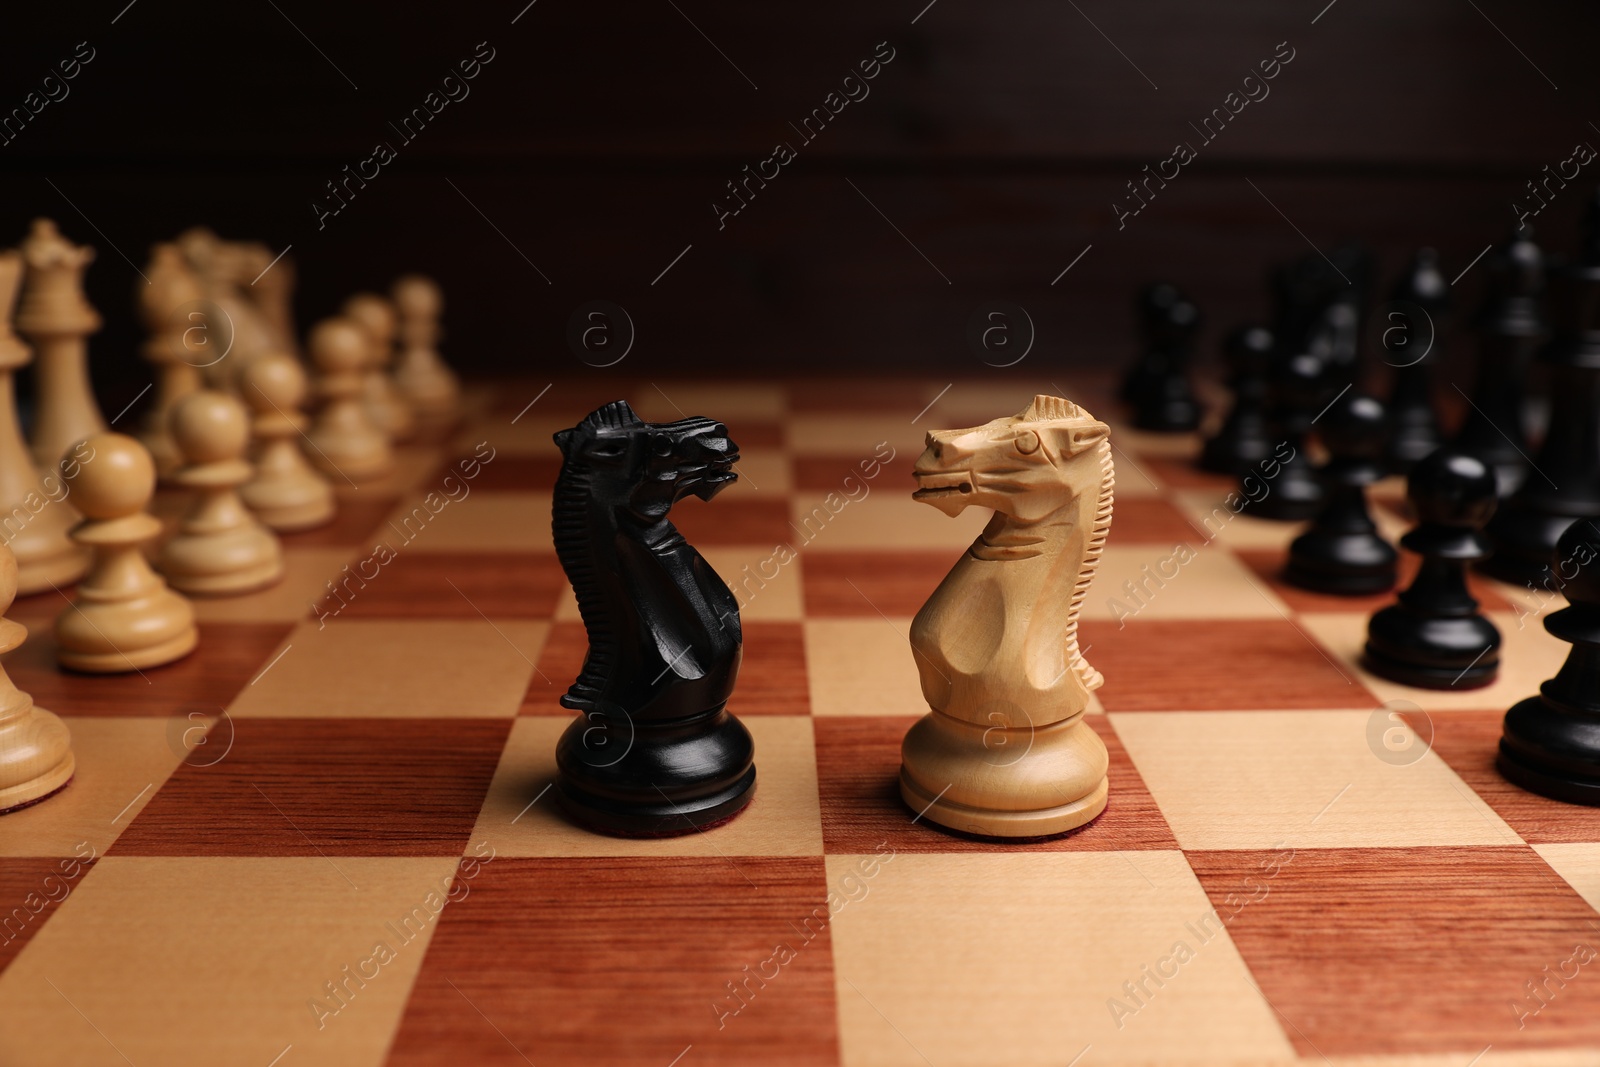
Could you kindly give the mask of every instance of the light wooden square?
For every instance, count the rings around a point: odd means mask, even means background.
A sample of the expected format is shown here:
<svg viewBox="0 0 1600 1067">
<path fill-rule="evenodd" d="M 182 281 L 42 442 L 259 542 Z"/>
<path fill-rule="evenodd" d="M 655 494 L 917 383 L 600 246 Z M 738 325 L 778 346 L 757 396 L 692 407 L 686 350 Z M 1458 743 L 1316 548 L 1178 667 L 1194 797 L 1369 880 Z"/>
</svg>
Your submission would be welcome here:
<svg viewBox="0 0 1600 1067">
<path fill-rule="evenodd" d="M 0 979 L 0 1019 L 8 1062 L 92 1064 L 272 1063 L 292 1045 L 293 1064 L 381 1065 L 439 918 L 428 896 L 447 912 L 456 858 L 338 858 L 337 867 L 323 858 L 175 858 L 109 857 L 87 874 Z M 307 1004 L 316 997 L 337 1008 L 324 984 L 345 982 L 350 967 L 345 1004 L 334 1014 L 317 1015 Z M 428 921 L 413 917 L 408 943 L 389 930 L 417 907 Z M 379 942 L 390 949 L 387 964 L 373 960 Z"/>
<path fill-rule="evenodd" d="M 1115 480 L 1115 495 L 1116 499 L 1154 497 L 1162 495 L 1165 491 L 1156 474 L 1147 466 L 1145 461 L 1132 454 L 1126 449 L 1117 434 L 1113 433 L 1111 440 Z M 1115 519 L 1113 515 L 1113 530 L 1115 527 Z"/>
<path fill-rule="evenodd" d="M 1540 624 L 1530 618 L 1520 628 L 1515 614 L 1492 612 L 1487 615 L 1501 632 L 1500 668 L 1494 684 L 1476 689 L 1420 689 L 1379 678 L 1358 665 L 1366 639 L 1368 615 L 1352 613 L 1308 613 L 1298 616 L 1303 626 L 1381 701 L 1406 700 L 1431 710 L 1506 708 L 1526 697 L 1538 694 L 1540 683 L 1556 674 L 1571 647 L 1549 635 Z"/>
<path fill-rule="evenodd" d="M 1259 581 L 1230 551 L 1218 545 L 1190 542 L 1185 552 L 1174 551 L 1178 547 L 1149 544 L 1121 546 L 1108 544 L 1082 609 L 1084 618 L 1120 620 L 1126 627 L 1145 619 L 1270 618 L 1287 615 L 1287 606 L 1267 585 Z"/>
<path fill-rule="evenodd" d="M 451 501 L 441 506 L 435 501 L 436 512 L 426 504 L 425 494 L 410 495 L 399 504 L 378 531 L 397 549 L 405 551 L 498 551 L 553 552 L 551 533 L 551 497 L 549 493 L 475 491 L 459 502 Z M 441 490 L 437 500 L 449 500 Z"/>
<path fill-rule="evenodd" d="M 134 819 L 202 736 L 208 720 L 175 718 L 71 718 L 67 720 L 72 736 L 76 768 L 74 778 L 64 790 L 36 805 L 0 816 L 0 856 L 69 856 L 90 854 L 74 852 L 84 841 L 101 856 Z"/>
<path fill-rule="evenodd" d="M 742 719 L 754 738 L 757 773 L 756 795 L 749 808 L 725 825 L 672 838 L 644 839 L 611 838 L 578 828 L 559 811 L 552 784 L 556 778 L 555 745 L 572 719 L 531 715 L 516 720 L 473 832 L 473 841 L 488 841 L 500 856 L 689 856 L 728 860 L 736 869 L 738 856 L 820 855 L 823 851 L 813 736 L 809 718 L 797 716 L 748 716 Z"/>
<path fill-rule="evenodd" d="M 1172 503 L 1199 528 L 1199 536 L 1210 538 L 1214 543 L 1238 549 L 1286 549 L 1289 543 L 1305 529 L 1306 524 L 1273 521 L 1234 511 L 1227 502 L 1229 491 L 1213 489 L 1181 490 L 1172 494 Z"/>
<path fill-rule="evenodd" d="M 905 416 L 898 418 L 875 414 L 819 414 L 807 413 L 792 415 L 788 421 L 789 447 L 794 454 L 847 458 L 858 461 L 876 458 L 892 470 L 909 471 L 917 456 L 922 452 L 928 431 L 939 428 L 925 418 L 916 424 L 910 421 L 920 404 L 913 406 L 914 398 L 908 396 Z M 879 445 L 886 442 L 893 451 L 893 459 L 882 458 L 890 454 L 887 450 L 880 456 Z"/>
<path fill-rule="evenodd" d="M 1210 915 L 1212 905 L 1180 852 L 1164 851 L 926 855 L 901 853 L 876 863 L 846 854 L 827 858 L 829 883 L 842 901 L 831 922 L 843 1061 L 847 1065 L 1063 1067 L 1082 1055 L 1084 1063 L 1164 1063 L 1214 1057 L 1213 1062 L 1293 1061 L 1293 1053 L 1273 1012 L 1255 988 L 1238 950 L 1213 918 L 1204 944 L 1185 927 Z M 1138 981 L 1165 958 L 1175 974 L 1153 990 L 1133 1014 L 1112 1014 L 1113 1000 L 1131 1004 L 1123 983 Z M 1172 958 L 1179 941 L 1190 949 L 1185 963 Z"/>
<path fill-rule="evenodd" d="M 509 717 L 516 714 L 548 632 L 549 623 L 524 621 L 331 619 L 320 630 L 316 620 L 298 625 L 262 672 L 244 688 L 227 710 L 238 717 Z"/>
<path fill-rule="evenodd" d="M 1284 843 L 1293 848 L 1384 847 L 1517 844 L 1521 840 L 1433 751 L 1422 751 L 1411 763 L 1391 762 L 1404 746 L 1385 746 L 1384 731 L 1403 728 L 1382 708 L 1350 711 L 1152 712 L 1111 714 L 1112 722 L 1183 849 L 1269 849 Z"/>
<path fill-rule="evenodd" d="M 900 548 L 949 548 L 957 552 L 969 546 L 994 514 L 989 509 L 972 507 L 952 518 L 926 504 L 912 500 L 910 484 L 897 492 L 893 483 L 888 483 L 884 473 L 865 496 L 852 500 L 841 493 L 834 494 L 831 506 L 826 493 L 796 493 L 791 500 L 792 545 L 803 550 L 813 545 L 831 550 L 873 549 L 891 552 Z"/>
<path fill-rule="evenodd" d="M 1600 843 L 1551 843 L 1533 846 L 1536 852 L 1594 908 L 1600 912 Z M 1600 942 L 1600 923 L 1597 923 L 1596 942 Z"/>
<path fill-rule="evenodd" d="M 813 715 L 924 715 L 929 710 L 921 692 L 918 672 L 909 641 L 910 619 L 871 617 L 856 619 L 807 620 L 804 624 L 808 675 Z"/>
<path fill-rule="evenodd" d="M 360 551 L 353 553 L 349 548 L 293 548 L 285 550 L 285 574 L 280 582 L 268 589 L 242 596 L 192 598 L 197 619 L 202 622 L 299 622 L 311 614 L 311 605 L 326 595 L 326 583 L 339 578 L 344 565 L 364 556 Z"/>
<path fill-rule="evenodd" d="M 753 420 L 780 422 L 788 409 L 787 390 L 779 384 L 729 383 L 664 379 L 640 385 L 630 390 L 628 401 L 640 418 L 652 422 L 668 422 L 690 417 L 703 417 L 721 420 Z"/>
</svg>

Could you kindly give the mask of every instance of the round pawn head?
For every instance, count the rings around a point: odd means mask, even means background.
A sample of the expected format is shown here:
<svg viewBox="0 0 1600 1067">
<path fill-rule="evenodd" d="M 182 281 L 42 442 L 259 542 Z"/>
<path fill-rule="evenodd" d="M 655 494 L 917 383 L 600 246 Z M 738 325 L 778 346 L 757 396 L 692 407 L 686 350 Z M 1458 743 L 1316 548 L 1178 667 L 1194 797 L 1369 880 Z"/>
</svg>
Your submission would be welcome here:
<svg viewBox="0 0 1600 1067">
<path fill-rule="evenodd" d="M 1437 252 L 1432 248 L 1419 249 L 1397 284 L 1393 294 L 1395 300 L 1413 302 L 1432 314 L 1442 311 L 1449 300 L 1450 286 L 1439 268 Z"/>
<path fill-rule="evenodd" d="M 1153 282 L 1145 285 L 1138 292 L 1135 303 L 1137 315 L 1145 324 L 1158 322 L 1164 318 L 1169 307 L 1183 299 L 1183 295 L 1176 285 L 1168 282 Z"/>
<path fill-rule="evenodd" d="M 1224 350 L 1233 369 L 1239 371 L 1262 372 L 1268 364 L 1274 347 L 1274 337 L 1269 329 L 1258 324 L 1248 324 L 1237 327 L 1228 334 L 1224 341 Z"/>
<path fill-rule="evenodd" d="M 1573 522 L 1564 532 L 1558 542 L 1556 558 L 1560 561 L 1559 576 L 1568 582 L 1561 591 L 1569 602 L 1600 608 L 1600 523 L 1592 519 L 1580 519 Z M 1576 573 L 1569 578 L 1568 573 L 1575 565 Z"/>
<path fill-rule="evenodd" d="M 312 331 L 308 341 L 310 355 L 318 369 L 327 374 L 346 373 L 359 370 L 366 364 L 369 339 L 363 328 L 349 318 L 336 317 L 322 320 Z"/>
<path fill-rule="evenodd" d="M 370 335 L 373 344 L 381 349 L 392 343 L 396 325 L 394 309 L 388 300 L 374 293 L 365 292 L 352 295 L 342 307 L 342 314 L 358 323 Z"/>
<path fill-rule="evenodd" d="M 1351 390 L 1338 399 L 1318 422 L 1321 439 L 1331 456 L 1336 460 L 1375 463 L 1382 456 L 1387 436 L 1387 413 L 1383 404 L 1374 397 Z"/>
<path fill-rule="evenodd" d="M 1293 407 L 1311 412 L 1315 411 L 1322 400 L 1325 387 L 1325 363 L 1313 353 L 1300 353 L 1283 362 L 1280 368 L 1278 384 L 1284 400 Z"/>
<path fill-rule="evenodd" d="M 241 375 L 240 385 L 243 398 L 255 412 L 265 414 L 279 411 L 289 413 L 297 411 L 304 402 L 307 392 L 307 380 L 303 369 L 296 358 L 282 352 L 269 352 L 259 356 L 249 362 Z"/>
<path fill-rule="evenodd" d="M 1440 448 L 1413 466 L 1408 478 L 1407 495 L 1421 523 L 1481 530 L 1493 514 L 1497 502 L 1496 481 L 1493 469 L 1476 456 L 1449 448 Z"/>
<path fill-rule="evenodd" d="M 170 416 L 170 430 L 181 452 L 190 464 L 206 464 L 238 459 L 244 454 L 249 440 L 249 430 L 246 412 L 240 403 L 227 394 L 209 390 L 200 390 L 182 399 L 173 409 Z"/>
<path fill-rule="evenodd" d="M 441 313 L 443 300 L 439 286 L 428 276 L 417 274 L 407 274 L 396 280 L 391 291 L 392 298 L 400 313 L 407 316 L 436 316 Z"/>
<path fill-rule="evenodd" d="M 116 519 L 139 513 L 149 504 L 155 488 L 156 472 L 152 457 L 144 445 L 134 438 L 122 434 L 106 432 L 89 436 L 69 449 L 60 462 L 63 481 L 67 486 L 72 504 L 89 519 L 100 520 Z"/>
</svg>

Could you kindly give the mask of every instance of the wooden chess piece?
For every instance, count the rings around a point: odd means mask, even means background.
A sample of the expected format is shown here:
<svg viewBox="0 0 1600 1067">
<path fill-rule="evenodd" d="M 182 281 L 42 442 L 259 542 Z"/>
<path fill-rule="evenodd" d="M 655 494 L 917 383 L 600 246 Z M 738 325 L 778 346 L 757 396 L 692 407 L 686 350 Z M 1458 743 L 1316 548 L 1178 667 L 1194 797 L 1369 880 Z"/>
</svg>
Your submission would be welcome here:
<svg viewBox="0 0 1600 1067">
<path fill-rule="evenodd" d="M 1408 497 L 1420 523 L 1400 540 L 1401 546 L 1423 557 L 1412 585 L 1398 595 L 1397 602 L 1378 611 L 1370 618 L 1363 662 L 1370 672 L 1405 685 L 1436 689 L 1466 689 L 1488 685 L 1496 677 L 1501 638 L 1495 625 L 1482 615 L 1466 584 L 1466 566 L 1488 554 L 1490 544 L 1481 530 L 1497 507 L 1494 471 L 1475 456 L 1451 449 L 1439 449 L 1414 466 L 1408 479 Z"/>
<path fill-rule="evenodd" d="M 557 745 L 557 796 L 575 821 L 601 832 L 624 836 L 667 836 L 689 833 L 736 816 L 752 799 L 756 780 L 751 734 L 727 709 L 743 651 L 738 603 L 731 591 L 666 517 L 685 495 L 709 500 L 734 480 L 738 451 L 722 424 L 700 417 L 663 424 L 643 424 L 625 402 L 617 401 L 596 410 L 575 427 L 554 435 L 564 457 L 554 494 L 552 530 L 556 554 L 573 587 L 590 644 L 582 671 L 560 703 L 583 714 L 564 732 Z"/>
<path fill-rule="evenodd" d="M 310 458 L 329 477 L 353 482 L 380 478 L 392 469 L 393 457 L 388 438 L 371 423 L 363 403 L 364 371 L 368 357 L 369 340 L 365 330 L 349 319 L 336 317 L 324 320 L 313 329 L 308 342 L 311 358 L 319 373 L 318 390 L 324 402 L 306 436 L 312 447 Z"/>
<path fill-rule="evenodd" d="M 1068 400 L 1038 395 L 1022 413 L 974 428 L 933 432 L 913 471 L 918 487 L 912 496 L 952 516 L 969 506 L 994 509 L 994 517 L 919 612 L 911 625 L 911 642 L 929 712 L 903 738 L 900 789 L 905 803 L 922 817 L 954 830 L 991 837 L 1033 837 L 1062 833 L 1091 821 L 1106 808 L 1108 755 L 1105 744 L 1084 719 L 1091 693 L 1104 679 L 1080 654 L 1077 631 L 1079 614 L 1102 552 L 1112 517 L 1113 467 L 1108 427 Z"/>
<path fill-rule="evenodd" d="M 1505 777 L 1525 789 L 1566 802 L 1600 806 L 1600 661 L 1600 534 L 1600 525 L 1590 518 L 1573 522 L 1558 540 L 1556 573 L 1570 606 L 1546 617 L 1544 624 L 1549 633 L 1573 647 L 1556 676 L 1542 683 L 1539 694 L 1521 701 L 1506 712 L 1497 766 Z"/>
<path fill-rule="evenodd" d="M 173 410 L 172 432 L 187 463 L 174 475 L 175 484 L 195 490 L 195 498 L 173 537 L 160 550 L 156 564 L 176 590 L 191 595 L 234 595 L 263 588 L 280 581 L 285 567 L 277 537 L 247 510 L 237 490 L 254 475 L 250 464 L 243 458 L 249 442 L 248 420 L 243 406 L 230 395 L 204 389 L 183 399 Z"/>
<path fill-rule="evenodd" d="M 137 288 L 148 339 L 141 352 L 156 372 L 156 394 L 139 438 L 153 456 L 159 478 L 169 477 L 183 461 L 169 431 L 170 412 L 179 400 L 202 387 L 201 368 L 223 350 L 212 345 L 203 287 L 175 243 L 155 244 L 146 272 L 150 283 Z"/>
<path fill-rule="evenodd" d="M 275 255 L 268 246 L 256 241 L 241 245 L 245 270 L 253 278 L 246 290 L 254 301 L 259 319 L 267 331 L 268 350 L 295 355 L 298 351 L 298 334 L 294 323 L 293 298 L 296 276 L 293 258 L 285 254 Z"/>
<path fill-rule="evenodd" d="M 1265 326 L 1241 326 L 1230 333 L 1223 343 L 1231 368 L 1230 384 L 1234 397 L 1232 408 L 1215 435 L 1205 442 L 1199 462 L 1201 468 L 1211 472 L 1239 476 L 1270 457 L 1274 443 L 1269 436 L 1267 418 L 1268 379 L 1274 348 L 1274 336 Z"/>
<path fill-rule="evenodd" d="M 1489 292 L 1477 320 L 1479 343 L 1476 381 L 1471 403 L 1455 441 L 1456 446 L 1478 456 L 1495 467 L 1500 498 L 1507 499 L 1520 488 L 1528 473 L 1528 436 L 1524 407 L 1524 381 L 1533 352 L 1548 329 L 1540 306 L 1545 285 L 1543 252 L 1534 241 L 1530 226 L 1518 226 L 1508 241 L 1492 251 L 1486 264 Z"/>
<path fill-rule="evenodd" d="M 1441 359 L 1441 326 L 1449 301 L 1450 285 L 1439 270 L 1436 252 L 1431 248 L 1420 248 L 1392 294 L 1398 310 L 1390 314 L 1396 325 L 1386 328 L 1384 336 L 1396 339 L 1393 345 L 1386 344 L 1385 361 L 1393 366 L 1392 387 L 1389 408 L 1392 426 L 1386 458 L 1390 469 L 1403 474 L 1442 444 L 1433 398 L 1432 367 Z"/>
<path fill-rule="evenodd" d="M 451 425 L 459 415 L 460 387 L 455 375 L 437 353 L 443 299 L 439 286 L 431 279 L 418 273 L 400 277 L 392 286 L 392 298 L 397 312 L 400 353 L 394 377 L 410 404 L 420 427 L 436 430 Z"/>
<path fill-rule="evenodd" d="M 20 432 L 14 389 L 14 372 L 29 362 L 32 353 L 11 330 L 10 321 L 22 276 L 22 256 L 10 250 L 0 254 L 0 512 L 0 534 L 14 557 L 17 592 L 28 596 L 75 582 L 88 568 L 88 555 L 73 545 L 66 534 L 78 516 L 66 499 L 69 491 L 53 475 L 47 480 L 41 476 Z"/>
<path fill-rule="evenodd" d="M 1551 570 L 1560 536 L 1575 520 L 1600 518 L 1600 332 L 1595 325 L 1600 303 L 1600 193 L 1598 189 L 1588 204 L 1579 257 L 1550 273 L 1553 336 L 1537 357 L 1549 369 L 1550 419 L 1544 440 L 1520 489 L 1501 507 L 1487 529 L 1495 551 L 1482 567 L 1487 573 L 1513 584 L 1551 587 L 1555 579 Z"/>
<path fill-rule="evenodd" d="M 101 318 L 84 297 L 83 273 L 96 254 L 91 247 L 71 245 L 59 232 L 51 219 L 35 219 L 31 232 L 21 245 L 26 268 L 21 300 L 16 316 L 16 327 L 31 343 L 37 355 L 36 373 L 37 389 L 32 445 L 35 462 L 43 469 L 53 469 L 58 459 L 76 442 L 107 428 L 96 405 L 88 376 L 87 336 L 100 328 Z"/>
<path fill-rule="evenodd" d="M 197 647 L 198 635 L 191 603 L 172 591 L 147 561 L 140 547 L 160 536 L 162 525 L 146 511 L 155 488 L 156 472 L 152 456 L 134 437 L 106 432 L 84 440 L 63 463 L 63 473 L 85 518 L 73 529 L 73 540 L 94 552 L 92 568 L 76 589 L 76 600 L 58 616 L 54 629 L 61 666 L 88 673 L 121 673 L 151 668 L 178 660 Z"/>
<path fill-rule="evenodd" d="M 67 784 L 76 769 L 69 728 L 54 714 L 34 705 L 32 697 L 18 688 L 0 665 L 0 814 L 43 800 Z M 17 567 L 9 549 L 0 543 L 0 616 L 10 609 L 17 591 Z M 27 636 L 27 628 L 14 621 L 0 617 L 0 654 L 19 648 Z"/>
<path fill-rule="evenodd" d="M 1337 595 L 1358 596 L 1389 590 L 1396 582 L 1397 552 L 1378 533 L 1367 507 L 1366 490 L 1384 476 L 1383 455 L 1388 431 L 1384 406 L 1376 399 L 1350 390 L 1334 401 L 1318 422 L 1322 441 L 1331 456 L 1318 472 L 1325 489 L 1325 502 L 1308 530 L 1292 541 L 1284 577 L 1291 585 Z"/>
<path fill-rule="evenodd" d="M 1279 443 L 1267 468 L 1241 472 L 1241 490 L 1249 502 L 1245 514 L 1278 521 L 1298 522 L 1313 518 L 1324 505 L 1325 491 L 1311 461 L 1307 441 L 1326 392 L 1326 365 L 1315 355 L 1304 353 L 1289 356 L 1275 368 L 1272 387 L 1273 399 L 1271 425 Z M 1268 486 L 1265 494 L 1258 497 L 1254 486 L 1259 479 Z M 1287 459 L 1278 460 L 1276 453 L 1285 446 L 1290 449 Z"/>
<path fill-rule="evenodd" d="M 363 397 L 369 420 L 392 441 L 403 441 L 412 436 L 416 428 L 410 404 L 392 376 L 395 348 L 396 312 L 389 301 L 374 293 L 358 293 L 348 299 L 342 309 L 343 315 L 361 325 L 367 332 L 370 346 L 364 381 Z"/>
<path fill-rule="evenodd" d="M 243 372 L 240 392 L 253 413 L 253 434 L 256 444 L 255 477 L 239 489 L 241 498 L 260 520 L 277 532 L 303 531 L 327 524 L 335 515 L 335 501 L 332 486 L 308 461 L 298 442 L 306 420 L 300 409 L 307 396 L 307 379 L 297 359 L 282 353 L 268 353 L 257 357 Z"/>
</svg>

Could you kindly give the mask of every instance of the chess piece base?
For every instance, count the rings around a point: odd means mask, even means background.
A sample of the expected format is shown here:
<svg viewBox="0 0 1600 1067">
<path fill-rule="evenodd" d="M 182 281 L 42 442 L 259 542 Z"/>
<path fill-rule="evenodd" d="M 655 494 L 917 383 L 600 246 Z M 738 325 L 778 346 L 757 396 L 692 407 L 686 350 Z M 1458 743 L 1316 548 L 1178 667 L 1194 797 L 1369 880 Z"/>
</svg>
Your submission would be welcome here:
<svg viewBox="0 0 1600 1067">
<path fill-rule="evenodd" d="M 226 536 L 177 534 L 163 548 L 157 564 L 174 590 L 187 595 L 231 596 L 256 591 L 273 585 L 283 577 L 285 565 L 276 541 L 264 528 L 254 526 Z"/>
<path fill-rule="evenodd" d="M 296 501 L 283 492 L 260 492 L 247 485 L 241 489 L 241 498 L 259 520 L 271 529 L 280 533 L 297 532 L 318 528 L 331 522 L 336 512 L 335 497 L 330 486 Z"/>
<path fill-rule="evenodd" d="M 1383 592 L 1393 587 L 1397 579 L 1395 549 L 1374 533 L 1358 534 L 1326 534 L 1313 530 L 1296 539 L 1292 544 L 1284 576 L 1289 583 L 1302 589 L 1337 595 L 1358 596 Z"/>
<path fill-rule="evenodd" d="M 1405 685 L 1433 689 L 1471 689 L 1491 684 L 1497 675 L 1500 637 L 1493 624 L 1480 616 L 1420 619 L 1396 604 L 1375 614 L 1369 624 L 1369 638 L 1364 649 L 1363 666 L 1376 675 Z"/>
<path fill-rule="evenodd" d="M 57 659 L 61 666 L 77 672 L 95 674 L 124 673 L 158 667 L 182 658 L 194 650 L 198 642 L 198 630 L 191 624 L 186 630 L 171 638 L 145 648 L 102 652 L 87 652 L 59 649 Z"/>
<path fill-rule="evenodd" d="M 77 582 L 87 572 L 90 560 L 88 553 L 73 548 L 40 560 L 25 561 L 18 559 L 18 595 L 25 596 L 59 589 Z"/>
<path fill-rule="evenodd" d="M 74 775 L 75 761 L 68 729 L 56 715 L 41 708 L 31 707 L 25 714 L 0 725 L 0 814 L 35 803 L 63 788 Z"/>
<path fill-rule="evenodd" d="M 618 837 L 666 837 L 690 834 L 738 815 L 754 798 L 756 776 L 753 739 L 740 721 L 720 707 L 707 714 L 663 724 L 607 718 L 595 713 L 574 720 L 557 743 L 558 776 L 556 792 L 564 809 L 574 821 L 591 830 Z"/>
<path fill-rule="evenodd" d="M 1560 588 L 1551 567 L 1561 535 L 1579 516 L 1546 514 L 1519 507 L 1514 500 L 1492 519 L 1486 530 L 1494 544 L 1495 553 L 1478 566 L 1487 575 L 1515 585 L 1531 584 L 1536 587 Z"/>
<path fill-rule="evenodd" d="M 1079 716 L 1043 727 L 986 726 L 962 721 L 934 711 L 913 725 L 902 742 L 901 797 L 917 816 L 951 830 L 985 837 L 1026 838 L 1052 836 L 1082 827 L 1102 813 L 1108 802 L 1107 768 L 1110 760 L 1103 741 Z"/>
<path fill-rule="evenodd" d="M 1527 790 L 1562 801 L 1600 807 L 1600 721 L 1552 709 L 1541 695 L 1518 702 L 1507 713 L 1496 766 L 1507 779 Z"/>
</svg>

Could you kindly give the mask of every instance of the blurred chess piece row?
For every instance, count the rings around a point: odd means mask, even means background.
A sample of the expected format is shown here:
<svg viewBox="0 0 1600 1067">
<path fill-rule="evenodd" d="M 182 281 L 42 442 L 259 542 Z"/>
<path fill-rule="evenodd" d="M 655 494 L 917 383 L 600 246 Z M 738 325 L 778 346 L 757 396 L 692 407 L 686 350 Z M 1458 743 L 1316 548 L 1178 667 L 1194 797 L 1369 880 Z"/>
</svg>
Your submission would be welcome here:
<svg viewBox="0 0 1600 1067">
<path fill-rule="evenodd" d="M 16 251 L 0 251 L 0 615 L 17 595 L 73 594 L 52 628 L 61 667 L 83 673 L 145 672 L 186 657 L 200 642 L 191 597 L 239 596 L 275 585 L 286 569 L 279 535 L 312 529 L 335 519 L 342 485 L 354 489 L 384 479 L 395 466 L 395 443 L 421 437 L 436 439 L 454 426 L 460 408 L 459 382 L 437 351 L 443 300 L 437 284 L 420 274 L 398 278 L 389 297 L 361 292 L 309 332 L 303 353 L 293 319 L 293 263 L 261 244 L 226 241 L 200 227 L 153 247 L 137 296 L 147 338 L 141 353 L 153 372 L 153 399 L 136 436 L 112 432 L 97 407 L 89 374 L 89 340 L 101 319 L 84 297 L 83 278 L 94 249 L 70 243 L 49 220 L 39 219 Z M 64 786 L 74 772 L 70 733 L 59 718 L 33 705 L 0 668 L 0 812 L 34 803 Z M 150 510 L 158 482 L 186 495 L 185 510 L 169 538 Z M 37 355 L 31 434 L 25 443 L 13 376 Z M 0 653 L 17 648 L 27 636 L 25 627 L 0 617 Z"/>
</svg>

